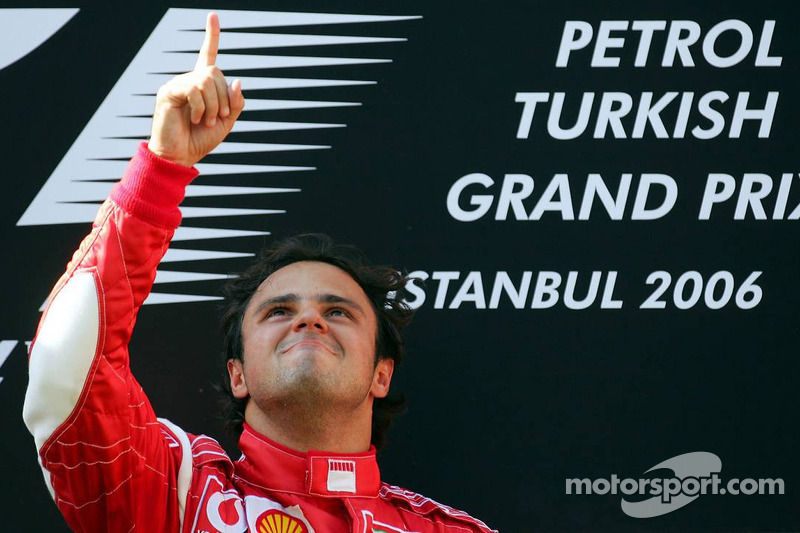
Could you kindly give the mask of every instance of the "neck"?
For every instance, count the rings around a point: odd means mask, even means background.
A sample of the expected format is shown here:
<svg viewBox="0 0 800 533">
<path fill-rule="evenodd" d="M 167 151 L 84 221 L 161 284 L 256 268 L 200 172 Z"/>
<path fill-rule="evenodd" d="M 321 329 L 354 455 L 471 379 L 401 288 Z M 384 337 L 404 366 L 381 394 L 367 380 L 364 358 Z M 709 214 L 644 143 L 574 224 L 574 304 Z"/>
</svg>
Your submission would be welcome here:
<svg viewBox="0 0 800 533">
<path fill-rule="evenodd" d="M 274 409 L 263 411 L 251 400 L 245 410 L 245 421 L 257 432 L 288 448 L 304 453 L 313 450 L 340 453 L 359 453 L 367 451 L 370 447 L 372 418 L 371 405 L 354 411 L 342 412 L 335 409 L 311 409 L 283 404 Z"/>
</svg>

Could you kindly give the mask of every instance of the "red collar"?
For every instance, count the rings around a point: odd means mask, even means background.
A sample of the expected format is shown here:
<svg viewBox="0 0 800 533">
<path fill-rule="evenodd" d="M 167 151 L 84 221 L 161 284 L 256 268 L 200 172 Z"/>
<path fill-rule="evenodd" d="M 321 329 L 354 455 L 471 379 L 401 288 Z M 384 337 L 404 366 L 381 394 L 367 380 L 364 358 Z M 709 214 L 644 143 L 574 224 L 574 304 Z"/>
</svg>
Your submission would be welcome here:
<svg viewBox="0 0 800 533">
<path fill-rule="evenodd" d="M 364 453 L 347 454 L 313 451 L 303 453 L 287 448 L 258 433 L 246 424 L 238 443 L 243 455 L 236 464 L 237 474 L 247 482 L 267 489 L 292 492 L 327 497 L 376 497 L 380 488 L 380 474 L 376 459 L 376 450 L 374 446 Z"/>
</svg>

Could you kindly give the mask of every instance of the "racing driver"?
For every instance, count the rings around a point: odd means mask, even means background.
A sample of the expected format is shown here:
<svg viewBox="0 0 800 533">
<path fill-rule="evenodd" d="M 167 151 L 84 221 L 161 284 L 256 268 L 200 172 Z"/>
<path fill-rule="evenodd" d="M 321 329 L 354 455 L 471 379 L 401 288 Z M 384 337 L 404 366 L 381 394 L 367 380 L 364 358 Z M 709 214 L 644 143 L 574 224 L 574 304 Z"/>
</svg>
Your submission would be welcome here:
<svg viewBox="0 0 800 533">
<path fill-rule="evenodd" d="M 240 314 L 232 322 L 242 353 L 229 354 L 230 394 L 243 405 L 240 441 L 241 457 L 233 462 L 213 438 L 188 434 L 168 420 L 158 419 L 129 367 L 128 345 L 138 310 L 150 292 L 157 268 L 181 219 L 179 208 L 186 187 L 197 175 L 194 165 L 226 138 L 245 105 L 239 79 L 229 84 L 215 65 L 220 33 L 218 16 L 209 14 L 204 41 L 195 69 L 168 82 L 158 92 L 149 143 L 142 143 L 123 177 L 99 210 L 90 234 L 84 239 L 51 294 L 31 348 L 30 377 L 23 415 L 37 447 L 46 485 L 69 526 L 76 531 L 320 533 L 491 532 L 486 525 L 466 514 L 380 480 L 373 441 L 373 405 L 388 394 L 395 360 L 384 354 L 386 335 L 398 345 L 402 319 L 393 326 L 381 304 L 391 298 L 365 267 L 322 238 L 298 238 L 266 255 L 265 275 L 242 302 Z"/>
</svg>

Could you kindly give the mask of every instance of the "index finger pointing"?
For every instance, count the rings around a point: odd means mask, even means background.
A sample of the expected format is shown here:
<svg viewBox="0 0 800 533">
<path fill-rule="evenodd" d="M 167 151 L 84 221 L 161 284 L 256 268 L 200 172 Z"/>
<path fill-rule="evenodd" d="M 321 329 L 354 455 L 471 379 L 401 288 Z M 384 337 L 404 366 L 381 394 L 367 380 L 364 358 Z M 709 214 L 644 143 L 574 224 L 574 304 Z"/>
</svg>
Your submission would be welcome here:
<svg viewBox="0 0 800 533">
<path fill-rule="evenodd" d="M 218 15 L 212 12 L 208 14 L 206 23 L 205 36 L 204 41 L 200 50 L 196 65 L 196 69 L 215 65 L 216 61 L 219 44 L 220 30 L 220 25 Z"/>
</svg>

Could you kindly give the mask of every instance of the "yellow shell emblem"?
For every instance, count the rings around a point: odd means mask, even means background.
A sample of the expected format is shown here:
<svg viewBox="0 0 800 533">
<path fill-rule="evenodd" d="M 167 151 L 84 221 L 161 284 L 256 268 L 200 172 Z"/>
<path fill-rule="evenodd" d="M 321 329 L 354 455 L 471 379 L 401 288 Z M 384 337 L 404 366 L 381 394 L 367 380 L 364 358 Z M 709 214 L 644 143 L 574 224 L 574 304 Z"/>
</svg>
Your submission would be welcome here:
<svg viewBox="0 0 800 533">
<path fill-rule="evenodd" d="M 257 521 L 258 533 L 309 533 L 306 527 L 302 522 L 282 511 L 272 509 L 261 515 Z"/>
</svg>

